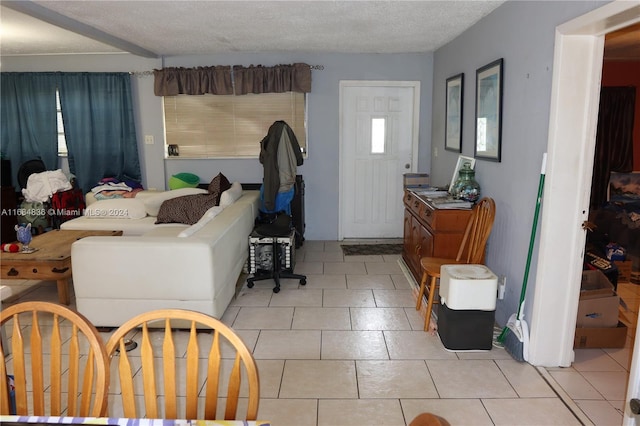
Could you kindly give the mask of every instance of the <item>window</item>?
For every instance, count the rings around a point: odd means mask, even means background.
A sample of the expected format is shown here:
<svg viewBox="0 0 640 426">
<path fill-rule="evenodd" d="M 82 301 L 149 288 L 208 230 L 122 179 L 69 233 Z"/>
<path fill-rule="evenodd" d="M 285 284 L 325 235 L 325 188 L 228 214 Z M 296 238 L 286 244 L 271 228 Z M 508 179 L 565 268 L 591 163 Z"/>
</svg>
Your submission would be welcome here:
<svg viewBox="0 0 640 426">
<path fill-rule="evenodd" d="M 372 118 L 371 123 L 371 154 L 381 154 L 385 152 L 386 120 L 385 118 Z"/>
<path fill-rule="evenodd" d="M 273 122 L 283 119 L 291 127 L 295 134 L 303 153 L 307 153 L 305 93 L 286 92 L 283 93 L 249 94 L 240 96 L 228 95 L 181 95 L 164 97 L 165 136 L 167 146 L 177 144 L 177 153 L 182 158 L 257 158 L 260 151 L 260 141 L 264 138 Z"/>
<path fill-rule="evenodd" d="M 69 154 L 67 148 L 61 109 L 59 93 L 56 89 L 56 101 L 57 123 L 58 145 L 58 156 L 65 157 Z"/>
</svg>

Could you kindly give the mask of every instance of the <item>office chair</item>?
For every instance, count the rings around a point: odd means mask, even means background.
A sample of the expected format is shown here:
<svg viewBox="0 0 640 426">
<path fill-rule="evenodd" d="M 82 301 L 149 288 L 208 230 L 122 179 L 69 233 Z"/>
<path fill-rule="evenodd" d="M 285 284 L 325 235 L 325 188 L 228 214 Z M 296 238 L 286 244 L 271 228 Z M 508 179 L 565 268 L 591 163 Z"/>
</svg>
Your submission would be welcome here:
<svg viewBox="0 0 640 426">
<path fill-rule="evenodd" d="M 280 279 L 298 279 L 301 285 L 306 285 L 306 275 L 292 273 L 295 266 L 295 257 L 296 231 L 292 223 L 290 203 L 294 195 L 295 188 L 278 194 L 275 201 L 275 211 L 266 210 L 262 201 L 260 210 L 261 214 L 257 221 L 256 225 L 250 236 L 250 270 L 254 275 L 246 280 L 248 288 L 252 288 L 255 282 L 270 279 L 275 281 L 274 293 L 278 293 L 280 289 Z M 263 200 L 263 188 L 261 188 L 261 200 Z"/>
</svg>

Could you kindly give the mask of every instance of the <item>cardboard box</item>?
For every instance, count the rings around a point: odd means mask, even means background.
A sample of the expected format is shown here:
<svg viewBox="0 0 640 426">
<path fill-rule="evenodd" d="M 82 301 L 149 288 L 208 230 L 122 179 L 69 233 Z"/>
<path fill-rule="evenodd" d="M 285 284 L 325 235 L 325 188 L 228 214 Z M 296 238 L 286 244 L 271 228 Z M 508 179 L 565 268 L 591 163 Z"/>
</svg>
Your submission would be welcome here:
<svg viewBox="0 0 640 426">
<path fill-rule="evenodd" d="M 616 327 L 618 320 L 618 316 L 620 300 L 619 296 L 615 293 L 613 285 L 601 271 L 597 270 L 590 270 L 582 272 L 582 279 L 576 327 Z"/>
<path fill-rule="evenodd" d="M 580 295 L 580 300 L 599 298 L 615 295 L 614 285 L 608 280 L 604 273 L 599 270 L 588 270 L 582 272 L 582 277 Z"/>
<path fill-rule="evenodd" d="M 618 316 L 620 301 L 620 297 L 615 295 L 605 297 L 584 299 L 579 301 L 576 326 L 579 327 L 616 327 L 618 320 Z"/>
<path fill-rule="evenodd" d="M 429 187 L 430 179 L 429 174 L 423 173 L 405 173 L 403 176 L 403 182 L 404 188 L 420 188 Z"/>
<path fill-rule="evenodd" d="M 574 341 L 574 349 L 589 348 L 623 348 L 626 342 L 628 329 L 622 322 L 618 322 L 617 327 L 613 328 L 576 328 L 576 331 Z"/>
</svg>

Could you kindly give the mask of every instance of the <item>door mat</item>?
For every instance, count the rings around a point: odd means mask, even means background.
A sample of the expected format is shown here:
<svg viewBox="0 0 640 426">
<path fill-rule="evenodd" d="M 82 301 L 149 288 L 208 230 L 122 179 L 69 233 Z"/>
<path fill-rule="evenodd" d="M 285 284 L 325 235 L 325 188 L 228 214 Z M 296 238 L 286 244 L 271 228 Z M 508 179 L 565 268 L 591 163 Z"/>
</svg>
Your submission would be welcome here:
<svg viewBox="0 0 640 426">
<path fill-rule="evenodd" d="M 345 244 L 340 246 L 343 250 L 343 254 L 347 256 L 352 255 L 389 255 L 402 254 L 403 244 L 355 244 L 347 245 Z"/>
</svg>

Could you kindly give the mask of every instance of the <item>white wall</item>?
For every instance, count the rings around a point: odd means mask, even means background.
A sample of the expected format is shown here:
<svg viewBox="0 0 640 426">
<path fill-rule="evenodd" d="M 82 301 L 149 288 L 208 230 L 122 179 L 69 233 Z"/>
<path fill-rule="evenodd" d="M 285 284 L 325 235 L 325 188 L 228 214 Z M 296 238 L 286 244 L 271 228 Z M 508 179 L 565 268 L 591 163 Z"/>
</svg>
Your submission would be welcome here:
<svg viewBox="0 0 640 426">
<path fill-rule="evenodd" d="M 309 97 L 308 119 L 309 157 L 297 171 L 304 176 L 306 187 L 305 205 L 306 217 L 306 240 L 336 240 L 338 235 L 339 129 L 339 80 L 421 80 L 420 146 L 419 172 L 429 172 L 431 135 L 431 90 L 433 54 L 301 54 L 222 54 L 207 56 L 168 57 L 161 60 L 145 59 L 129 55 L 84 55 L 17 57 L 2 57 L 2 71 L 147 71 L 156 68 L 175 66 L 187 67 L 221 65 L 274 65 L 282 63 L 304 62 L 313 65 L 322 65 L 325 69 L 312 71 L 312 91 Z M 200 160 L 164 159 L 164 136 L 161 98 L 153 95 L 153 76 L 135 76 L 133 82 L 139 150 L 145 187 L 164 188 L 171 175 L 180 172 L 191 172 L 200 176 L 203 181 L 208 181 L 220 171 L 233 181 L 250 182 L 261 182 L 263 169 L 258 160 Z M 144 135 L 154 135 L 155 145 L 144 145 Z"/>
<path fill-rule="evenodd" d="M 495 199 L 497 208 L 496 220 L 489 242 L 487 265 L 497 274 L 507 276 L 506 298 L 497 305 L 496 319 L 499 324 L 504 324 L 510 314 L 517 310 L 527 256 L 539 179 L 542 156 L 547 146 L 555 34 L 556 26 L 607 3 L 590 1 L 542 2 L 515 1 L 506 3 L 463 34 L 436 52 L 434 56 L 434 92 L 432 129 L 433 153 L 437 148 L 438 156 L 433 157 L 431 167 L 431 180 L 439 184 L 449 182 L 458 154 L 444 150 L 444 106 L 445 82 L 448 77 L 463 72 L 465 76 L 463 124 L 463 155 L 473 156 L 475 104 L 475 73 L 477 69 L 499 58 L 504 58 L 504 85 L 502 147 L 502 162 L 476 161 L 476 177 L 482 188 L 482 193 Z M 537 258 L 537 240 L 528 281 L 527 307 L 531 306 Z"/>
</svg>

